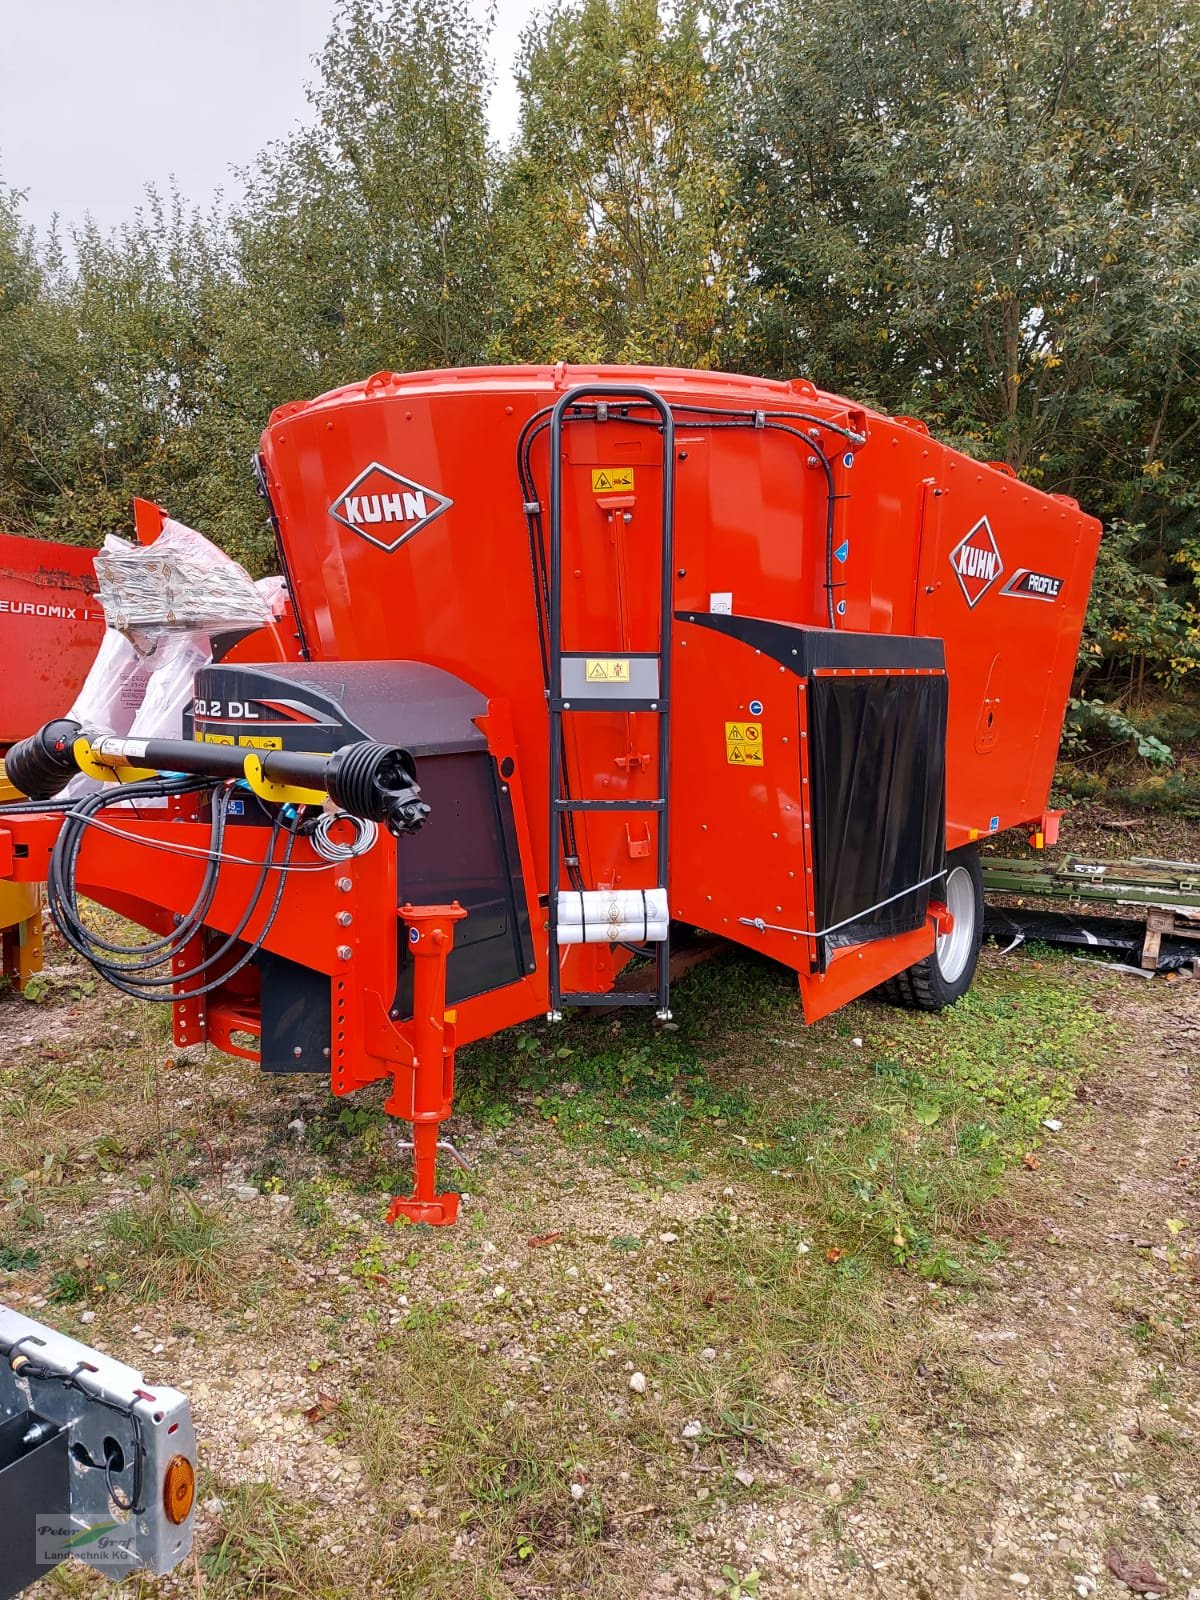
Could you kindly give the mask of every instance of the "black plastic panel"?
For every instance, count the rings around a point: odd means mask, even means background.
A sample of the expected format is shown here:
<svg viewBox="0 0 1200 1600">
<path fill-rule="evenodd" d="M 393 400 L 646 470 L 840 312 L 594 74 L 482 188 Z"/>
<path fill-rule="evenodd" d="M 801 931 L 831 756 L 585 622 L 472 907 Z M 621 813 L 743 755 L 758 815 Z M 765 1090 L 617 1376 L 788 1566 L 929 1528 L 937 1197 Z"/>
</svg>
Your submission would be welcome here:
<svg viewBox="0 0 1200 1600">
<path fill-rule="evenodd" d="M 947 680 L 939 674 L 877 677 L 827 676 L 811 678 L 808 685 L 811 810 L 818 928 L 830 931 L 825 941 L 828 948 L 913 931 L 924 923 L 932 888 L 912 888 L 940 871 L 943 864 Z"/>
<path fill-rule="evenodd" d="M 280 1073 L 300 1072 L 329 1073 L 332 1021 L 331 986 L 329 977 L 265 949 L 255 958 L 261 974 L 261 1022 L 260 1065 L 264 1071 Z"/>
<path fill-rule="evenodd" d="M 486 749 L 486 740 L 473 720 L 487 712 L 486 698 L 454 675 L 424 663 L 404 661 L 261 664 L 234 663 L 203 668 L 195 677 L 195 699 L 184 720 L 185 738 L 201 734 L 239 742 L 264 735 L 280 739 L 285 749 L 329 752 L 362 737 L 399 745 L 419 757 L 467 749 Z"/>
<path fill-rule="evenodd" d="M 28 1450 L 21 1441 L 32 1425 L 42 1420 L 32 1410 L 0 1422 L 0 1600 L 10 1600 L 40 1579 L 45 1578 L 56 1563 L 37 1562 L 37 1527 L 40 1517 L 65 1520 L 69 1514 L 70 1498 L 67 1430 L 61 1429 L 46 1441 Z"/>
<path fill-rule="evenodd" d="M 761 618 L 706 612 L 678 612 L 675 619 L 733 637 L 804 677 L 817 670 L 856 668 L 894 670 L 905 668 L 945 669 L 945 654 L 942 639 L 870 633 L 799 626 Z"/>
<path fill-rule="evenodd" d="M 455 940 L 447 964 L 447 998 L 450 1005 L 516 981 L 531 971 L 533 960 L 531 933 L 510 796 L 489 753 L 462 753 L 425 761 L 420 768 L 423 798 L 432 806 L 429 820 L 416 836 L 398 841 L 398 903 L 435 904 L 458 900 L 469 916 L 455 927 Z M 405 940 L 399 943 L 400 967 L 394 1006 L 402 1018 L 411 1016 L 411 960 Z"/>
</svg>

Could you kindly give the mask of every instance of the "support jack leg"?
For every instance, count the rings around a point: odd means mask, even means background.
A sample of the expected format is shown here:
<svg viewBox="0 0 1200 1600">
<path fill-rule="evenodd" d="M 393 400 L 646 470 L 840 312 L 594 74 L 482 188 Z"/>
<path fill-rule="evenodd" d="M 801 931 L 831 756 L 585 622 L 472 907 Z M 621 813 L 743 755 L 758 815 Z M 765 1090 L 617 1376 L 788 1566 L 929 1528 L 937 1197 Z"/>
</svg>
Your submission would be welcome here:
<svg viewBox="0 0 1200 1600">
<path fill-rule="evenodd" d="M 454 1014 L 446 1010 L 446 967 L 454 936 L 454 924 L 468 915 L 456 901 L 451 905 L 416 907 L 406 904 L 399 913 L 408 927 L 409 950 L 413 960 L 413 1035 L 414 1063 L 406 1083 L 402 1084 L 399 1073 L 385 1110 L 412 1122 L 414 1189 L 410 1196 L 393 1198 L 386 1220 L 392 1225 L 400 1219 L 434 1225 L 448 1225 L 457 1219 L 460 1197 L 456 1192 L 437 1193 L 436 1168 L 440 1124 L 451 1114 L 454 1082 Z"/>
</svg>

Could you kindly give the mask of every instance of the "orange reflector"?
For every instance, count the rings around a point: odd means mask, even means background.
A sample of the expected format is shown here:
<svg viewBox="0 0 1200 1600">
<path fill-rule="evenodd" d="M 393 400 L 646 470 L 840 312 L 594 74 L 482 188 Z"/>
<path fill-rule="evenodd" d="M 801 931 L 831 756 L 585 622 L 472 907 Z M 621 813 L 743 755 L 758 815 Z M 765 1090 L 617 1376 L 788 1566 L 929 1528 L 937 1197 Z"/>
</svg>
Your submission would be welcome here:
<svg viewBox="0 0 1200 1600">
<path fill-rule="evenodd" d="M 163 1496 L 165 1511 L 171 1523 L 180 1524 L 186 1519 L 193 1505 L 195 1490 L 195 1474 L 193 1464 L 183 1455 L 175 1455 L 168 1463 L 164 1477 Z"/>
</svg>

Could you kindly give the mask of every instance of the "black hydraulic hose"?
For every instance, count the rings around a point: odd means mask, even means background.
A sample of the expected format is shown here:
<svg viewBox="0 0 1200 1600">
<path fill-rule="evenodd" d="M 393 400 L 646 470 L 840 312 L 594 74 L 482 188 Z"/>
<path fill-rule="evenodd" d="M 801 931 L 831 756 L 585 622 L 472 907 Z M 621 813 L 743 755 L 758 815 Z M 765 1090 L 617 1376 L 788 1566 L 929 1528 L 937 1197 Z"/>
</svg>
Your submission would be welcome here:
<svg viewBox="0 0 1200 1600">
<path fill-rule="evenodd" d="M 549 597 L 546 582 L 546 562 L 540 504 L 532 474 L 531 451 L 534 440 L 547 426 L 551 407 L 546 407 L 528 416 L 518 436 L 516 455 L 518 475 L 529 544 L 531 566 L 535 587 L 535 606 L 538 618 L 538 629 L 544 680 L 549 683 L 548 623 Z"/>
<path fill-rule="evenodd" d="M 831 460 L 827 452 L 811 434 L 785 425 L 787 421 L 801 421 L 827 430 L 857 445 L 864 442 L 862 435 L 818 415 L 802 411 L 744 410 L 681 403 L 670 406 L 671 413 L 706 419 L 695 424 L 706 429 L 731 428 L 771 429 L 798 438 L 818 461 L 826 482 L 825 583 L 828 627 L 837 628 L 834 568 L 834 548 L 837 495 Z M 529 542 L 544 683 L 549 684 L 549 626 L 550 604 L 542 510 L 532 466 L 532 449 L 538 438 L 549 428 L 553 407 L 543 407 L 525 419 L 517 441 L 517 469 Z M 630 416 L 631 409 L 651 409 L 648 400 L 615 401 L 610 412 L 624 421 L 662 431 L 662 423 L 654 418 Z M 560 830 L 567 862 L 577 862 L 578 846 L 574 815 L 565 811 L 560 818 Z M 597 420 L 597 403 L 588 401 L 565 415 L 563 420 Z M 567 865 L 568 879 L 576 890 L 584 886 L 578 865 Z M 565 748 L 562 753 L 561 778 L 564 795 L 569 794 Z"/>
<path fill-rule="evenodd" d="M 731 428 L 782 432 L 800 440 L 815 457 L 823 470 L 827 491 L 825 542 L 825 582 L 828 624 L 831 629 L 837 629 L 834 591 L 839 586 L 833 578 L 836 504 L 843 497 L 836 493 L 832 465 L 828 454 L 812 435 L 772 419 L 788 417 L 820 423 L 821 419 L 802 413 L 769 412 L 761 413 L 718 412 L 715 408 L 677 407 L 706 413 L 718 419 L 695 424 L 710 431 Z M 659 425 L 652 418 L 622 415 L 621 420 L 629 424 L 657 429 Z M 853 440 L 861 437 L 834 425 L 821 423 Z"/>
<path fill-rule="evenodd" d="M 228 803 L 228 790 L 218 790 L 213 797 L 208 860 L 200 894 L 192 908 L 178 923 L 170 934 L 158 939 L 133 943 L 111 941 L 98 934 L 89 935 L 90 943 L 114 955 L 146 956 L 146 961 L 122 964 L 125 971 L 147 970 L 170 958 L 183 947 L 203 923 L 215 895 L 219 869 L 219 856 L 224 837 Z M 95 796 L 86 797 L 65 822 L 58 838 L 69 835 L 70 877 L 73 892 L 77 859 L 86 831 L 86 820 L 127 796 L 127 792 L 106 790 Z"/>
<path fill-rule="evenodd" d="M 195 904 L 168 936 L 135 944 L 110 941 L 98 934 L 80 934 L 90 949 L 80 949 L 76 941 L 75 924 L 82 928 L 75 905 L 75 870 L 87 824 L 102 810 L 128 799 L 135 789 L 139 798 L 151 798 L 157 786 L 152 779 L 145 785 L 132 785 L 83 798 L 65 818 L 53 850 L 47 878 L 49 909 L 67 942 L 89 961 L 97 949 L 116 955 L 146 956 L 141 969 L 153 968 L 172 958 L 200 926 L 215 893 L 218 862 L 214 852 L 223 834 L 224 806 L 215 801 L 205 877 Z M 64 885 L 69 889 L 69 900 L 61 897 Z M 129 970 L 140 970 L 135 963 L 129 963 Z"/>
<path fill-rule="evenodd" d="M 864 435 L 813 413 L 795 410 L 747 409 L 703 406 L 689 403 L 678 402 L 671 405 L 672 412 L 726 419 L 756 426 L 764 426 L 757 419 L 778 418 L 803 421 L 830 431 L 857 445 L 866 443 Z M 646 407 L 646 402 L 633 401 L 616 406 L 618 413 L 624 415 L 627 408 Z"/>
<path fill-rule="evenodd" d="M 552 407 L 546 407 L 528 417 L 518 438 L 517 467 L 526 519 L 535 589 L 535 600 L 544 685 L 548 693 L 550 677 L 549 621 L 550 599 L 547 577 L 547 564 L 541 506 L 532 469 L 532 448 L 538 437 L 549 428 Z M 564 811 L 558 820 L 569 882 L 575 890 L 582 891 L 584 884 L 578 861 L 579 850 L 574 815 Z M 559 769 L 563 796 L 569 798 L 570 786 L 564 750 Z"/>
<path fill-rule="evenodd" d="M 144 1000 L 161 1000 L 190 999 L 222 983 L 245 963 L 221 973 L 215 984 L 201 991 L 189 991 L 185 994 L 160 995 L 140 992 L 144 989 L 174 988 L 190 981 L 213 969 L 239 941 L 258 907 L 269 874 L 273 867 L 286 865 L 273 862 L 273 851 L 282 825 L 277 816 L 273 822 L 267 852 L 254 888 L 248 899 L 245 911 L 237 924 L 220 945 L 195 965 L 187 970 L 154 977 L 137 977 L 132 980 Z M 143 970 L 148 966 L 161 966 L 164 961 L 160 958 L 151 963 L 105 963 L 104 970 L 106 978 L 114 971 L 123 977 L 130 972 Z M 272 914 L 250 953 L 255 954 L 274 919 Z M 284 875 L 282 871 L 276 891 L 281 891 Z"/>
<path fill-rule="evenodd" d="M 173 959 L 202 927 L 215 895 L 220 866 L 220 845 L 223 840 L 229 793 L 221 790 L 213 799 L 214 814 L 205 877 L 200 893 L 190 910 L 180 918 L 172 933 L 164 938 L 132 944 L 113 942 L 85 928 L 77 908 L 77 865 L 86 827 L 82 817 L 72 820 L 69 826 L 70 836 L 66 849 L 67 867 L 65 882 L 69 897 L 64 907 L 74 930 L 88 948 L 78 952 L 91 961 L 98 950 L 112 955 L 141 957 L 145 959 L 104 963 L 125 976 L 147 972 Z M 131 982 L 152 986 L 183 982 L 210 967 L 219 953 L 189 972 L 173 974 L 169 979 L 133 976 Z M 265 872 L 256 889 L 242 927 L 249 918 L 265 883 Z M 105 806 L 94 806 L 86 815 L 90 817 Z M 105 804 L 115 803 L 105 795 Z"/>
<path fill-rule="evenodd" d="M 52 914 L 67 943 L 119 991 L 135 999 L 164 1003 L 200 998 L 225 984 L 257 954 L 275 922 L 284 889 L 297 831 L 289 827 L 283 857 L 278 863 L 273 860 L 275 842 L 283 824 L 278 816 L 273 823 L 270 842 L 256 885 L 243 917 L 219 948 L 187 972 L 127 981 L 124 975 L 132 969 L 125 964 L 108 961 L 98 954 L 78 912 L 75 872 L 78 850 L 78 840 L 72 837 L 64 847 L 61 832 L 52 855 L 47 881 Z M 210 969 L 236 945 L 260 903 L 267 876 L 273 870 L 278 872 L 277 884 L 263 927 L 240 958 L 207 984 L 179 993 L 178 986 Z M 71 830 L 73 836 L 83 833 L 82 821 Z M 156 993 L 157 988 L 171 986 L 172 993 Z M 112 801 L 122 798 L 118 790 Z M 165 957 L 152 964 L 160 966 Z"/>
<path fill-rule="evenodd" d="M 138 799 L 166 797 L 211 789 L 211 780 L 181 775 L 170 779 L 141 780 L 136 784 L 119 785 L 115 798 L 128 801 L 135 807 Z M 60 797 L 50 799 L 7 802 L 0 806 L 0 816 L 43 815 L 72 812 L 79 807 L 79 797 Z M 140 785 L 147 780 L 163 785 L 171 784 L 170 788 L 163 787 L 153 796 L 148 796 Z"/>
<path fill-rule="evenodd" d="M 817 459 L 823 470 L 827 489 L 827 499 L 825 545 L 825 556 L 827 607 L 828 622 L 831 629 L 837 629 L 834 591 L 837 586 L 834 580 L 834 548 L 837 495 L 832 467 L 829 456 L 811 436 L 797 429 L 768 421 L 764 426 L 768 429 L 788 434 L 801 440 Z"/>
</svg>

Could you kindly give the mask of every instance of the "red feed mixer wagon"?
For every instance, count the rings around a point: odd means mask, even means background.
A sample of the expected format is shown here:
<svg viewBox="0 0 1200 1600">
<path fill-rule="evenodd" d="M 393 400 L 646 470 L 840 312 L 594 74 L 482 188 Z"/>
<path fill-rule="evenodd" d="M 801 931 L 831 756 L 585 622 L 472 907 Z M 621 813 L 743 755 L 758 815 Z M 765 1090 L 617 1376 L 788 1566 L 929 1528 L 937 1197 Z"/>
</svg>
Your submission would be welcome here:
<svg viewBox="0 0 1200 1600">
<path fill-rule="evenodd" d="M 329 1072 L 335 1094 L 390 1080 L 389 1111 L 413 1123 L 415 1188 L 389 1216 L 450 1222 L 458 1198 L 435 1187 L 439 1125 L 451 1112 L 455 1047 L 543 1013 L 624 1002 L 668 1016 L 672 945 L 696 928 L 737 941 L 793 968 L 809 1021 L 882 984 L 896 1000 L 936 1010 L 964 993 L 976 968 L 982 907 L 977 839 L 1019 825 L 1046 832 L 1048 792 L 1101 528 L 1076 505 L 936 443 L 921 422 L 877 414 L 809 385 L 679 370 L 556 366 L 376 376 L 272 415 L 257 463 L 294 609 L 296 660 L 280 662 L 276 637 L 198 672 L 183 740 L 133 741 L 53 722 L 9 753 L 8 773 L 30 802 L 0 815 L 0 874 L 48 883 L 51 909 L 68 941 L 129 994 L 172 1001 L 179 1045 L 209 1040 L 278 1072 Z M 89 931 L 77 903 L 86 894 L 152 931 L 136 949 Z M 121 781 L 72 806 L 51 799 L 76 770 Z"/>
</svg>

